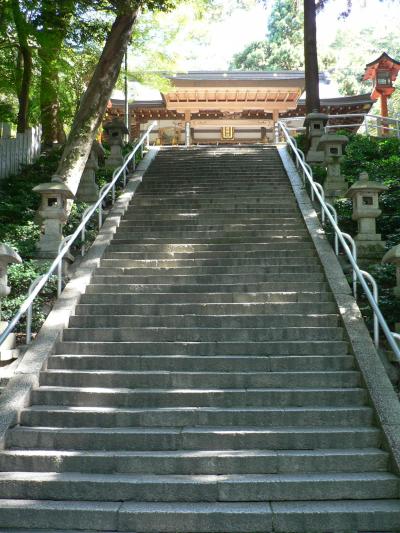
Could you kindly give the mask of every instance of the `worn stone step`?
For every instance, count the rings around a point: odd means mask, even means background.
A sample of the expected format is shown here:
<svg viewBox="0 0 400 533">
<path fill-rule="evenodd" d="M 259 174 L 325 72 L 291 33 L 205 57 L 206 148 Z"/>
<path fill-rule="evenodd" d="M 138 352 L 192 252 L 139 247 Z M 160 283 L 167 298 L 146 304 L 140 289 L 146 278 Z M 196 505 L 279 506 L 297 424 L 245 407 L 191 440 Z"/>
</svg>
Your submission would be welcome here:
<svg viewBox="0 0 400 533">
<path fill-rule="evenodd" d="M 287 261 L 288 265 L 294 265 L 294 256 L 287 250 L 262 251 L 235 252 L 224 251 L 211 253 L 210 251 L 188 252 L 130 252 L 129 259 L 118 257 L 111 259 L 105 255 L 100 261 L 100 267 L 132 268 L 142 265 L 153 264 L 178 266 L 191 265 L 224 265 L 228 266 L 233 265 L 251 265 L 265 261 L 265 265 L 283 264 Z M 312 250 L 301 253 L 302 257 L 296 258 L 295 261 L 308 262 L 312 265 L 319 265 Z"/>
<path fill-rule="evenodd" d="M 304 427 L 269 427 L 264 428 L 240 426 L 236 427 L 208 427 L 204 426 L 176 428 L 172 427 L 150 427 L 76 428 L 17 427 L 9 432 L 7 439 L 7 448 L 32 448 L 58 450 L 136 450 L 148 451 L 181 450 L 260 449 L 275 450 L 290 449 L 297 450 L 306 449 L 337 448 L 341 449 L 354 448 L 378 448 L 382 437 L 378 429 L 370 427 L 320 427 L 316 426 Z M 393 477 L 398 484 L 398 478 Z"/>
<path fill-rule="evenodd" d="M 113 267 L 111 271 L 110 268 L 100 266 L 96 270 L 96 274 L 119 273 L 119 274 L 135 272 L 137 268 L 152 268 L 168 269 L 183 268 L 193 268 L 197 269 L 210 268 L 217 268 L 228 272 L 232 269 L 241 268 L 245 268 L 250 272 L 255 268 L 265 269 L 265 271 L 274 271 L 278 273 L 287 269 L 291 271 L 294 268 L 302 268 L 309 267 L 311 272 L 315 269 L 321 269 L 320 264 L 316 261 L 310 261 L 310 255 L 293 257 L 237 257 L 235 253 L 235 257 L 199 258 L 192 258 L 189 256 L 177 259 L 170 256 L 165 259 L 142 259 L 132 260 L 132 267 Z"/>
<path fill-rule="evenodd" d="M 284 302 L 305 303 L 322 303 L 333 302 L 333 295 L 329 292 L 312 292 L 308 291 L 300 292 L 257 292 L 253 293 L 241 292 L 219 292 L 209 293 L 205 292 L 175 293 L 160 292 L 156 293 L 146 292 L 131 294 L 106 293 L 98 294 L 83 294 L 80 300 L 81 304 L 95 304 L 132 305 L 132 301 L 136 304 L 191 304 L 213 303 L 216 304 L 251 304 L 258 303 L 266 305 Z"/>
<path fill-rule="evenodd" d="M 343 500 L 357 497 L 357 499 L 396 498 L 398 494 L 398 477 L 388 473 L 329 473 L 242 475 L 238 474 L 219 476 L 138 475 L 132 474 L 97 474 L 59 473 L 56 478 L 50 473 L 10 472 L 0 474 L 0 490 L 12 499 L 23 498 L 29 493 L 32 498 L 41 499 L 64 500 L 68 499 L 92 501 L 126 501 L 177 502 L 181 501 L 192 502 L 279 501 L 302 500 Z"/>
<path fill-rule="evenodd" d="M 398 525 L 400 521 L 400 500 L 341 500 L 340 501 L 281 502 L 211 503 L 186 503 L 128 502 L 122 503 L 100 502 L 48 501 L 22 500 L 0 500 L 0 512 L 4 520 L 2 526 L 8 528 L 18 527 L 19 533 L 47 533 L 50 529 L 62 533 L 94 533 L 94 530 L 81 529 L 98 526 L 96 531 L 104 533 L 118 529 L 127 533 L 220 533 L 269 533 L 273 532 L 278 533 L 327 533 L 327 531 L 345 531 L 351 533 L 366 531 L 370 533 L 398 533 Z M 1 532 L 10 533 L 8 529 L 0 529 Z M 19 526 L 30 528 L 22 530 Z M 321 531 L 321 522 L 325 528 Z"/>
<path fill-rule="evenodd" d="M 176 304 L 172 303 L 156 304 L 147 303 L 139 304 L 111 304 L 107 305 L 79 303 L 75 309 L 75 315 L 82 317 L 86 315 L 96 315 L 111 316 L 122 314 L 132 316 L 137 315 L 158 317 L 165 317 L 173 315 L 220 316 L 229 315 L 234 316 L 239 315 L 243 317 L 260 315 L 270 317 L 283 315 L 288 312 L 289 319 L 292 314 L 311 316 L 316 314 L 321 315 L 336 315 L 337 309 L 335 302 L 302 302 L 292 301 L 290 302 L 279 302 L 257 303 L 252 302 L 238 303 L 213 303 L 209 302 L 197 303 L 180 303 Z"/>
<path fill-rule="evenodd" d="M 314 282 L 300 281 L 294 282 L 284 281 L 280 282 L 276 281 L 267 282 L 245 283 L 195 283 L 191 284 L 187 282 L 179 284 L 167 283 L 142 283 L 110 285 L 108 284 L 97 284 L 93 283 L 87 286 L 86 294 L 125 294 L 129 296 L 138 293 L 145 293 L 180 294 L 184 293 L 188 294 L 192 293 L 196 294 L 201 293 L 236 293 L 240 292 L 245 293 L 255 293 L 276 292 L 280 291 L 290 293 L 297 290 L 304 292 L 309 291 L 316 291 L 327 292 L 330 286 L 325 282 L 318 281 Z"/>
<path fill-rule="evenodd" d="M 47 369 L 56 369 L 95 370 L 157 370 L 180 371 L 192 371 L 195 367 L 196 371 L 223 371 L 228 372 L 243 371 L 254 372 L 258 371 L 271 372 L 294 371 L 321 371 L 354 370 L 354 357 L 349 355 L 323 356 L 313 356 L 301 355 L 260 357 L 246 356 L 210 356 L 144 356 L 126 355 L 109 357 L 105 355 L 79 355 L 65 354 L 63 355 L 53 355 L 48 360 Z"/>
<path fill-rule="evenodd" d="M 118 526 L 118 512 L 121 507 L 121 502 L 96 501 L 70 501 L 68 496 L 67 501 L 55 501 L 52 497 L 47 500 L 33 499 L 0 499 L 0 515 L 1 519 L 0 532 L 10 533 L 10 529 L 2 528 L 16 528 L 19 533 L 43 532 L 80 533 L 84 533 L 83 529 L 95 531 L 115 531 Z M 26 494 L 25 498 L 30 497 Z"/>
<path fill-rule="evenodd" d="M 121 427 L 144 426 L 233 426 L 273 426 L 277 427 L 284 426 L 296 427 L 301 426 L 338 426 L 342 427 L 365 426 L 373 423 L 373 410 L 368 407 L 326 407 L 258 408 L 252 407 L 218 408 L 149 408 L 119 409 L 117 413 L 114 408 L 72 407 L 67 408 L 56 406 L 33 406 L 22 411 L 20 422 L 22 426 L 84 427 Z"/>
<path fill-rule="evenodd" d="M 229 253 L 245 251 L 248 253 L 255 252 L 279 252 L 288 255 L 294 254 L 299 249 L 304 256 L 306 251 L 309 251 L 311 255 L 315 256 L 315 250 L 312 243 L 292 242 L 285 241 L 279 242 L 270 242 L 266 241 L 253 242 L 219 243 L 206 242 L 204 243 L 159 243 L 146 243 L 142 244 L 138 243 L 134 245 L 135 252 L 159 252 L 182 253 L 205 252 L 231 252 Z M 104 257 L 110 257 L 129 258 L 132 252 L 128 251 L 118 251 L 113 249 L 111 245 L 110 251 Z"/>
<path fill-rule="evenodd" d="M 140 284 L 161 285 L 169 284 L 185 286 L 210 284 L 212 286 L 219 284 L 223 286 L 228 285 L 248 283 L 250 277 L 252 284 L 259 283 L 266 284 L 275 283 L 279 285 L 283 283 L 287 284 L 289 289 L 293 288 L 294 283 L 300 282 L 299 287 L 300 289 L 305 282 L 318 286 L 327 279 L 323 273 L 316 272 L 276 273 L 250 273 L 246 274 L 230 273 L 213 274 L 203 273 L 197 273 L 183 274 L 171 272 L 162 274 L 154 273 L 148 271 L 146 275 L 134 274 L 136 275 L 112 276 L 102 276 L 96 275 L 91 277 L 91 286 L 113 286 L 113 288 L 118 286 L 127 287 Z"/>
<path fill-rule="evenodd" d="M 245 328 L 225 327 L 184 327 L 180 328 L 166 327 L 126 327 L 97 328 L 74 328 L 70 327 L 63 332 L 63 340 L 67 342 L 73 341 L 82 342 L 90 341 L 97 342 L 101 341 L 108 342 L 158 342 L 162 341 L 167 342 L 222 342 L 226 341 L 235 342 L 249 342 L 302 341 L 317 341 L 321 340 L 334 341 L 343 340 L 343 329 L 339 327 L 252 327 Z"/>
<path fill-rule="evenodd" d="M 224 389 L 244 388 L 289 387 L 349 387 L 353 388 L 360 385 L 360 377 L 358 371 L 288 372 L 202 372 L 139 371 L 130 372 L 126 371 L 108 371 L 102 370 L 88 371 L 66 370 L 47 370 L 40 373 L 40 384 L 48 386 L 75 387 L 134 388 L 169 388 L 190 389 L 210 387 Z"/>
<path fill-rule="evenodd" d="M 141 230 L 136 229 L 135 233 L 132 233 L 132 228 L 128 231 L 117 231 L 112 241 L 112 245 L 125 244 L 133 244 L 140 241 L 147 242 L 154 239 L 158 242 L 162 242 L 168 239 L 170 243 L 177 242 L 181 239 L 184 243 L 186 241 L 195 243 L 204 241 L 212 243 L 219 242 L 234 242 L 251 241 L 255 242 L 268 240 L 270 241 L 285 240 L 294 241 L 302 239 L 308 241 L 308 235 L 305 230 L 298 230 L 297 228 L 280 230 L 238 230 L 222 231 L 205 231 L 195 230 L 189 231 L 178 227 L 157 234 L 153 231 Z"/>
<path fill-rule="evenodd" d="M 348 347 L 347 342 L 330 340 L 308 341 L 301 340 L 291 341 L 272 341 L 248 342 L 211 341 L 207 342 L 185 341 L 155 342 L 149 341 L 123 341 L 116 343 L 112 341 L 84 341 L 78 342 L 74 341 L 57 342 L 55 353 L 119 355 L 133 354 L 138 355 L 195 355 L 199 356 L 206 355 L 286 355 L 294 353 L 308 355 L 342 355 L 347 353 Z"/>
<path fill-rule="evenodd" d="M 289 265 L 269 265 L 271 266 L 258 265 L 248 266 L 244 265 L 206 266 L 202 265 L 196 266 L 179 266 L 179 262 L 175 267 L 169 266 L 164 267 L 150 264 L 146 267 L 120 268 L 106 269 L 103 267 L 99 267 L 92 279 L 100 283 L 105 282 L 134 281 L 137 276 L 186 276 L 190 275 L 197 276 L 218 276 L 223 275 L 230 276 L 235 275 L 246 276 L 260 275 L 269 276 L 309 274 L 313 276 L 323 272 L 322 268 L 318 265 L 308 266 L 307 264 Z"/>
<path fill-rule="evenodd" d="M 153 212 L 152 218 L 144 215 L 130 220 L 123 218 L 120 225 L 121 228 L 142 227 L 155 228 L 163 227 L 168 228 L 171 226 L 175 227 L 178 224 L 185 228 L 187 225 L 200 227 L 217 226 L 246 225 L 252 226 L 255 225 L 268 225 L 272 224 L 273 226 L 282 225 L 283 227 L 287 225 L 299 227 L 303 227 L 304 223 L 299 216 L 294 215 L 283 217 L 273 217 L 272 221 L 267 217 L 254 215 L 234 216 L 221 215 L 203 216 L 199 211 L 197 215 L 183 212 L 179 212 L 166 219 L 163 215 L 159 220 Z M 162 225 L 159 224 L 162 220 Z"/>
<path fill-rule="evenodd" d="M 365 390 L 361 388 L 308 388 L 250 389 L 246 390 L 232 389 L 179 389 L 175 390 L 167 389 L 114 389 L 59 387 L 48 387 L 43 386 L 32 391 L 32 404 L 43 405 L 88 406 L 125 407 L 218 407 L 253 406 L 264 407 L 277 406 L 281 407 L 290 406 L 357 406 L 365 404 L 367 397 Z"/>
<path fill-rule="evenodd" d="M 334 314 L 315 315 L 296 314 L 286 315 L 282 314 L 270 315 L 212 315 L 187 315 L 183 314 L 177 315 L 126 315 L 118 314 L 100 315 L 93 312 L 86 316 L 79 315 L 70 317 L 69 328 L 114 328 L 163 327 L 174 328 L 178 323 L 181 328 L 205 328 L 259 328 L 278 327 L 284 323 L 286 327 L 337 327 L 339 323 L 339 316 Z"/>
<path fill-rule="evenodd" d="M 280 249 L 232 250 L 193 250 L 188 248 L 174 251 L 174 246 L 164 245 L 162 251 L 149 248 L 148 250 L 125 253 L 106 253 L 101 260 L 101 266 L 110 266 L 127 267 L 135 265 L 131 261 L 154 259 L 156 260 L 173 259 L 176 263 L 182 260 L 208 260 L 216 261 L 219 259 L 228 259 L 231 264 L 237 261 L 247 261 L 251 264 L 255 259 L 260 260 L 265 257 L 269 257 L 273 261 L 292 257 L 297 254 L 297 250 L 294 251 L 287 248 Z M 308 257 L 310 262 L 315 261 L 315 264 L 319 264 L 316 259 L 314 250 L 305 248 L 307 249 L 301 251 L 302 257 Z M 155 245 L 146 245 L 150 247 Z M 113 260 L 113 262 L 108 261 Z"/>
<path fill-rule="evenodd" d="M 219 450 L 189 451 L 185 450 L 169 451 L 82 451 L 78 454 L 74 451 L 61 450 L 29 449 L 23 450 L 5 450 L 0 456 L 0 467 L 2 471 L 14 471 L 71 472 L 111 474 L 115 473 L 158 474 L 164 475 L 171 474 L 191 475 L 196 474 L 243 474 L 307 472 L 378 472 L 387 470 L 388 453 L 378 449 L 370 448 L 307 450 Z"/>
</svg>

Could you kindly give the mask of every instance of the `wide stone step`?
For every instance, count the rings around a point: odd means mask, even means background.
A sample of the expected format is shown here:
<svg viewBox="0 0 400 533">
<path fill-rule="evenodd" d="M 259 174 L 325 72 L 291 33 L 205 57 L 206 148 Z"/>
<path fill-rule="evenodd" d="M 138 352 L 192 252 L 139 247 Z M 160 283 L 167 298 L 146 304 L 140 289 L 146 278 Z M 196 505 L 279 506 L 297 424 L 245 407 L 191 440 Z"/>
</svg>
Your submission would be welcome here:
<svg viewBox="0 0 400 533">
<path fill-rule="evenodd" d="M 132 228 L 135 227 L 137 232 L 141 234 L 145 231 L 162 235 L 171 231 L 192 232 L 236 232 L 241 231 L 245 232 L 252 231 L 259 231 L 263 232 L 274 231 L 291 231 L 296 230 L 301 231 L 305 231 L 303 224 L 294 220 L 283 224 L 254 222 L 255 223 L 217 223 L 213 224 L 190 221 L 175 220 L 161 226 L 157 224 L 147 224 L 145 220 L 138 224 L 132 224 L 131 222 L 122 220 L 120 225 L 116 232 L 116 236 L 125 233 L 131 235 Z"/>
<path fill-rule="evenodd" d="M 204 426 L 175 428 L 171 427 L 150 427 L 78 428 L 17 427 L 9 432 L 7 439 L 7 448 L 31 448 L 57 450 L 139 450 L 143 451 L 184 450 L 243 450 L 256 449 L 279 450 L 304 450 L 330 448 L 342 449 L 353 448 L 375 448 L 380 446 L 381 435 L 379 430 L 371 427 L 321 427 L 317 426 L 303 427 L 271 427 L 263 428 L 242 426 L 238 427 L 208 427 Z M 243 497 L 249 501 L 253 501 L 248 495 L 243 488 Z M 392 476 L 397 485 L 399 478 Z M 31 497 L 36 497 L 31 493 Z"/>
<path fill-rule="evenodd" d="M 108 427 L 157 426 L 252 426 L 256 427 L 265 426 L 290 426 L 294 427 L 309 426 L 335 426 L 345 427 L 373 425 L 373 410 L 368 407 L 328 407 L 256 408 L 252 407 L 218 408 L 149 408 L 119 409 L 117 413 L 114 408 L 72 407 L 67 408 L 56 406 L 34 406 L 21 412 L 21 426 L 86 427 Z"/>
<path fill-rule="evenodd" d="M 219 259 L 228 259 L 229 263 L 233 264 L 237 261 L 246 261 L 253 264 L 254 259 L 259 260 L 266 258 L 266 264 L 268 264 L 268 257 L 271 261 L 278 260 L 284 261 L 285 258 L 292 258 L 297 255 L 297 250 L 289 249 L 287 245 L 280 249 L 276 249 L 277 244 L 266 247 L 253 250 L 249 249 L 229 250 L 193 249 L 188 246 L 175 250 L 175 245 L 153 245 L 149 244 L 144 250 L 138 250 L 139 245 L 135 246 L 136 252 L 106 252 L 101 260 L 101 266 L 106 266 L 129 267 L 137 264 L 130 261 L 159 260 L 174 260 L 176 264 L 180 264 L 181 260 L 211 260 L 217 263 Z M 308 257 L 311 263 L 318 264 L 314 250 L 305 248 L 307 249 L 301 251 L 302 257 Z M 296 244 L 291 243 L 291 248 Z M 115 260 L 111 264 L 109 260 Z M 271 246 L 275 246 L 272 250 Z"/>
<path fill-rule="evenodd" d="M 138 355 L 210 355 L 286 355 L 294 353 L 308 355 L 342 355 L 347 353 L 348 343 L 344 341 L 323 340 L 315 341 L 309 340 L 279 341 L 241 342 L 223 341 L 219 342 L 213 341 L 204 342 L 188 341 L 172 341 L 168 342 L 162 341 L 122 341 L 117 343 L 113 341 L 72 341 L 57 342 L 55 353 L 119 355 L 133 354 Z"/>
<path fill-rule="evenodd" d="M 359 406 L 365 404 L 367 397 L 365 390 L 361 388 L 311 388 L 249 389 L 245 390 L 231 389 L 179 389 L 175 390 L 167 389 L 116 389 L 57 387 L 41 387 L 32 391 L 32 405 L 96 406 L 111 407 L 218 407 L 253 406 L 260 407 L 321 406 Z"/>
<path fill-rule="evenodd" d="M 295 302 L 299 303 L 322 302 L 333 302 L 333 295 L 329 292 L 314 292 L 305 290 L 301 292 L 280 291 L 260 292 L 251 293 L 247 292 L 186 292 L 156 292 L 154 293 L 142 291 L 134 294 L 112 293 L 83 294 L 79 302 L 85 304 L 112 304 L 116 305 L 125 304 L 193 304 L 197 303 L 234 304 L 245 304 L 259 303 L 269 305 L 265 302 L 272 303 Z"/>
<path fill-rule="evenodd" d="M 117 230 L 113 239 L 113 245 L 122 243 L 126 244 L 133 243 L 139 240 L 145 242 L 151 239 L 155 239 L 159 242 L 169 239 L 170 243 L 182 238 L 184 241 L 197 242 L 203 241 L 213 243 L 217 241 L 225 242 L 250 241 L 256 242 L 268 240 L 293 240 L 306 239 L 308 242 L 308 236 L 305 230 L 300 230 L 296 228 L 279 230 L 275 229 L 271 230 L 244 230 L 242 229 L 226 231 L 200 231 L 200 229 L 189 231 L 177 227 L 174 229 L 167 230 L 163 232 L 159 232 L 136 229 L 135 233 L 132 233 L 132 228 L 128 231 Z"/>
<path fill-rule="evenodd" d="M 28 493 L 31 498 L 41 499 L 64 500 L 68 499 L 92 501 L 131 501 L 176 502 L 182 501 L 193 502 L 275 501 L 310 500 L 397 498 L 398 493 L 398 479 L 395 475 L 378 472 L 364 473 L 328 473 L 243 475 L 235 474 L 220 476 L 211 475 L 199 476 L 114 474 L 95 474 L 59 473 L 56 478 L 52 473 L 9 472 L 0 474 L 0 491 L 12 499 L 25 498 Z"/>
<path fill-rule="evenodd" d="M 102 276 L 96 275 L 91 277 L 91 286 L 103 285 L 112 287 L 142 284 L 161 285 L 167 284 L 180 285 L 199 285 L 210 284 L 214 286 L 219 283 L 223 285 L 242 284 L 248 282 L 250 277 L 252 283 L 278 283 L 286 282 L 291 288 L 294 282 L 300 282 L 300 289 L 304 282 L 319 283 L 324 282 L 326 278 L 323 273 L 318 272 L 268 273 L 226 273 L 209 274 L 205 273 L 196 273 L 182 274 L 173 272 L 160 274 L 152 272 L 148 270 L 146 275 L 139 274 L 119 276 Z"/>
<path fill-rule="evenodd" d="M 212 341 L 221 342 L 227 341 L 234 342 L 245 342 L 296 341 L 319 340 L 336 341 L 343 340 L 343 329 L 339 327 L 271 327 L 228 328 L 218 327 L 213 328 L 203 327 L 183 328 L 163 327 L 127 327 L 101 328 L 97 327 L 91 328 L 74 328 L 70 327 L 63 332 L 63 340 L 67 342 L 73 341 L 114 342 L 157 342 L 161 341 L 170 342 L 208 342 Z"/>
<path fill-rule="evenodd" d="M 186 280 L 182 280 L 182 283 L 176 285 L 172 282 L 156 283 L 149 283 L 117 284 L 113 285 L 107 284 L 100 284 L 91 283 L 86 290 L 86 294 L 125 294 L 129 296 L 136 293 L 162 293 L 166 294 L 183 293 L 212 293 L 216 294 L 221 293 L 246 293 L 287 292 L 302 291 L 303 293 L 309 291 L 316 291 L 327 292 L 329 289 L 328 283 L 319 281 L 314 282 L 300 281 L 272 281 L 249 283 L 196 283 L 191 284 Z"/>
<path fill-rule="evenodd" d="M 94 533 L 93 527 L 97 532 L 122 531 L 129 533 L 213 533 L 288 533 L 321 533 L 321 523 L 331 531 L 348 531 L 354 533 L 365 531 L 372 533 L 397 533 L 400 520 L 400 500 L 359 500 L 294 502 L 230 503 L 223 502 L 213 503 L 193 503 L 105 502 L 49 501 L 25 500 L 0 500 L 0 512 L 3 519 L 2 528 L 18 528 L 19 533 L 46 533 L 50 530 L 62 533 Z M 10 533 L 8 529 L 0 529 L 0 532 Z"/>
<path fill-rule="evenodd" d="M 205 371 L 238 372 L 243 371 L 250 372 L 319 371 L 354 370 L 354 358 L 348 355 L 324 356 L 311 356 L 301 355 L 260 357 L 244 356 L 202 356 L 198 357 L 192 356 L 144 356 L 124 355 L 120 356 L 80 355 L 65 354 L 63 355 L 54 355 L 49 358 L 47 365 L 48 369 L 102 370 L 126 370 L 131 371 L 143 370 L 191 371 L 195 368 L 198 372 Z"/>
<path fill-rule="evenodd" d="M 177 207 L 181 208 L 183 206 L 189 209 L 216 207 L 229 208 L 235 206 L 242 207 L 261 206 L 290 207 L 295 210 L 297 207 L 294 197 L 285 198 L 281 192 L 273 193 L 266 191 L 266 196 L 249 194 L 249 193 L 240 195 L 229 193 L 223 196 L 218 194 L 210 195 L 187 194 L 181 198 L 173 197 L 155 196 L 147 198 L 142 196 L 135 196 L 134 200 L 129 207 L 127 212 L 131 212 L 138 207 L 148 206 L 155 208 L 166 205 L 170 209 Z"/>
<path fill-rule="evenodd" d="M 322 268 L 317 261 L 310 261 L 310 254 L 304 256 L 295 254 L 297 257 L 244 257 L 237 257 L 236 253 L 235 256 L 227 257 L 218 257 L 214 259 L 212 257 L 204 258 L 191 258 L 188 255 L 175 260 L 175 256 L 162 259 L 142 259 L 132 260 L 132 267 L 113 267 L 112 271 L 106 267 L 98 267 L 95 274 L 114 274 L 135 273 L 137 268 L 144 268 L 148 273 L 148 268 L 172 269 L 179 268 L 216 268 L 224 272 L 229 272 L 235 269 L 244 267 L 251 273 L 253 268 L 262 269 L 266 272 L 272 271 L 278 272 L 292 271 L 292 269 L 308 267 L 312 273 L 316 268 L 318 272 Z"/>
<path fill-rule="evenodd" d="M 307 315 L 301 314 L 283 315 L 230 315 L 186 315 L 182 314 L 165 316 L 141 315 L 122 315 L 116 314 L 100 315 L 93 312 L 87 316 L 72 316 L 69 321 L 69 328 L 130 328 L 147 327 L 174 328 L 178 323 L 181 328 L 247 328 L 278 327 L 284 323 L 286 327 L 336 327 L 340 324 L 338 315 Z"/>
<path fill-rule="evenodd" d="M 360 385 L 360 377 L 358 371 L 292 372 L 235 372 L 181 372 L 159 371 L 107 371 L 103 370 L 87 371 L 65 370 L 49 370 L 41 372 L 39 384 L 47 386 L 76 387 L 129 388 L 169 388 L 190 389 L 210 387 L 217 389 L 229 388 L 234 389 L 252 388 L 306 387 L 356 387 Z"/>
<path fill-rule="evenodd" d="M 283 227 L 287 225 L 294 225 L 298 227 L 303 227 L 304 223 L 299 216 L 275 217 L 271 220 L 262 216 L 236 216 L 217 215 L 209 216 L 202 216 L 201 211 L 196 215 L 182 211 L 166 219 L 163 215 L 159 220 L 156 214 L 152 214 L 151 218 L 144 216 L 134 218 L 130 220 L 122 219 L 120 227 L 125 228 L 133 227 L 138 228 L 142 226 L 157 229 L 161 226 L 167 229 L 171 226 L 182 225 L 182 227 L 191 226 L 199 227 L 206 226 L 219 226 L 244 225 L 249 224 L 249 228 L 253 225 L 268 225 L 272 223 L 275 226 L 280 225 Z M 163 222 L 162 226 L 160 223 L 161 219 Z"/>
<path fill-rule="evenodd" d="M 226 474 L 292 473 L 331 472 L 378 472 L 387 470 L 388 454 L 381 450 L 370 448 L 307 450 L 219 450 L 189 451 L 185 450 L 169 451 L 80 451 L 79 455 L 75 451 L 28 449 L 26 450 L 6 450 L 0 456 L 0 467 L 2 471 L 18 471 L 23 472 L 36 471 L 60 473 L 65 472 L 97 473 L 110 474 L 116 473 L 157 474 L 163 475 L 172 474 L 184 475 L 207 474 L 219 475 Z"/>
<path fill-rule="evenodd" d="M 173 315 L 186 316 L 190 315 L 223 317 L 241 315 L 246 323 L 247 316 L 266 316 L 272 319 L 271 325 L 273 325 L 274 316 L 286 315 L 290 321 L 293 314 L 307 316 L 336 315 L 337 309 L 334 302 L 321 303 L 317 302 L 298 302 L 294 301 L 287 303 L 276 302 L 260 303 L 212 303 L 208 302 L 202 303 L 186 303 L 174 304 L 170 303 L 160 304 L 130 304 L 108 305 L 79 303 L 75 309 L 75 315 L 81 317 L 87 315 L 105 316 L 110 317 L 117 315 L 130 316 L 139 315 L 149 317 L 167 317 Z"/>
<path fill-rule="evenodd" d="M 173 266 L 172 263 L 164 267 L 155 263 L 154 265 L 149 261 L 150 264 L 146 267 L 135 267 L 130 269 L 122 268 L 106 269 L 103 267 L 99 267 L 92 279 L 101 282 L 101 280 L 110 281 L 125 280 L 129 277 L 156 275 L 164 276 L 175 275 L 187 276 L 188 275 L 201 276 L 228 275 L 226 276 L 239 275 L 245 275 L 250 276 L 263 274 L 268 275 L 288 274 L 292 275 L 309 273 L 310 275 L 321 274 L 323 271 L 321 266 L 315 265 L 300 264 L 294 265 L 242 265 L 209 266 L 205 265 L 179 266 L 180 262 Z M 118 279 L 113 277 L 118 275 Z"/>
<path fill-rule="evenodd" d="M 269 242 L 265 240 L 258 242 L 246 242 L 220 243 L 204 242 L 206 243 L 169 243 L 161 244 L 153 243 L 135 244 L 133 248 L 137 252 L 149 252 L 154 251 L 176 253 L 209 252 L 215 253 L 226 252 L 241 252 L 246 251 L 247 253 L 256 252 L 262 252 L 274 255 L 273 252 L 282 253 L 289 255 L 295 254 L 298 249 L 305 257 L 307 250 L 311 255 L 316 256 L 313 244 L 309 242 L 302 243 L 296 242 L 289 242 L 285 240 L 281 242 Z M 132 252 L 128 251 L 123 251 L 117 252 L 110 244 L 112 253 L 107 253 L 106 257 L 118 255 L 121 259 L 128 258 Z"/>
</svg>

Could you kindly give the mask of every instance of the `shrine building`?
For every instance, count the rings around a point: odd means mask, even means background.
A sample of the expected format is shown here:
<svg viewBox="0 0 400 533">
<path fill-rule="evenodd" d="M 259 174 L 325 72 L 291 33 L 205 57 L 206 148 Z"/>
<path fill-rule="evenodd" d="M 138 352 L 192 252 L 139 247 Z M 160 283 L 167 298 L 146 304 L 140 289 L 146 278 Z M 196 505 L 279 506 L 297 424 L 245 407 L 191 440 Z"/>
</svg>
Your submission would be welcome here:
<svg viewBox="0 0 400 533">
<path fill-rule="evenodd" d="M 132 139 L 136 137 L 156 119 L 158 125 L 152 132 L 151 142 L 164 145 L 185 144 L 185 139 L 190 138 L 190 144 L 264 143 L 273 142 L 275 124 L 281 118 L 291 119 L 294 123 L 299 124 L 297 117 L 305 117 L 305 104 L 304 93 L 305 81 L 304 72 L 298 71 L 228 71 L 224 72 L 208 71 L 196 71 L 183 74 L 166 75 L 170 82 L 170 90 L 154 99 L 136 101 L 129 104 L 130 131 Z M 321 97 L 321 112 L 332 115 L 339 114 L 368 114 L 373 103 L 369 94 L 345 97 L 329 94 L 329 80 L 323 73 L 320 77 Z M 117 116 L 124 117 L 124 100 L 116 96 L 111 101 L 108 117 Z M 358 117 L 357 121 L 361 124 L 362 118 Z"/>
</svg>

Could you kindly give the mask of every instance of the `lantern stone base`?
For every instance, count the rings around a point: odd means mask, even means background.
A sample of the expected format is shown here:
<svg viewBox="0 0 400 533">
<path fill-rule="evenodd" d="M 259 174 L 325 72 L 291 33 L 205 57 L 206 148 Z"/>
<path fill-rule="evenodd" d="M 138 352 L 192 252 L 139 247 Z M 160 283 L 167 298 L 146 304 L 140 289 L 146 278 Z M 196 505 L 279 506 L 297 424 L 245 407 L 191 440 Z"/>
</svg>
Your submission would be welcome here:
<svg viewBox="0 0 400 533">
<path fill-rule="evenodd" d="M 10 333 L 7 338 L 2 345 L 0 349 L 0 361 L 8 361 L 16 357 L 16 353 L 16 349 L 15 351 L 16 343 L 16 336 L 14 333 Z M 9 323 L 5 321 L 0 321 L 0 334 L 5 330 Z"/>
<path fill-rule="evenodd" d="M 328 200 L 341 198 L 345 197 L 345 193 L 347 192 L 348 187 L 343 177 L 340 178 L 336 177 L 332 178 L 327 175 L 324 185 L 325 196 Z"/>
<path fill-rule="evenodd" d="M 359 234 L 355 237 L 355 241 L 357 246 L 357 254 L 360 259 L 380 260 L 383 256 L 385 252 L 385 242 L 381 240 L 381 236 L 378 234 L 370 235 L 372 234 Z"/>
</svg>

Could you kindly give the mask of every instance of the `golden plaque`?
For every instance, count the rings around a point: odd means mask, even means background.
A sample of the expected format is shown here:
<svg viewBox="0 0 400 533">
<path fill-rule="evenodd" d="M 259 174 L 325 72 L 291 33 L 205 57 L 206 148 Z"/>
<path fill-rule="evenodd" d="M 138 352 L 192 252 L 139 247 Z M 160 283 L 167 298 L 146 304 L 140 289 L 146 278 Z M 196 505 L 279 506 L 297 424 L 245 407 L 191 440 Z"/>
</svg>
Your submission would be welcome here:
<svg viewBox="0 0 400 533">
<path fill-rule="evenodd" d="M 221 128 L 221 139 L 224 140 L 234 140 L 235 130 L 234 132 L 234 127 L 230 126 L 226 126 Z"/>
</svg>

